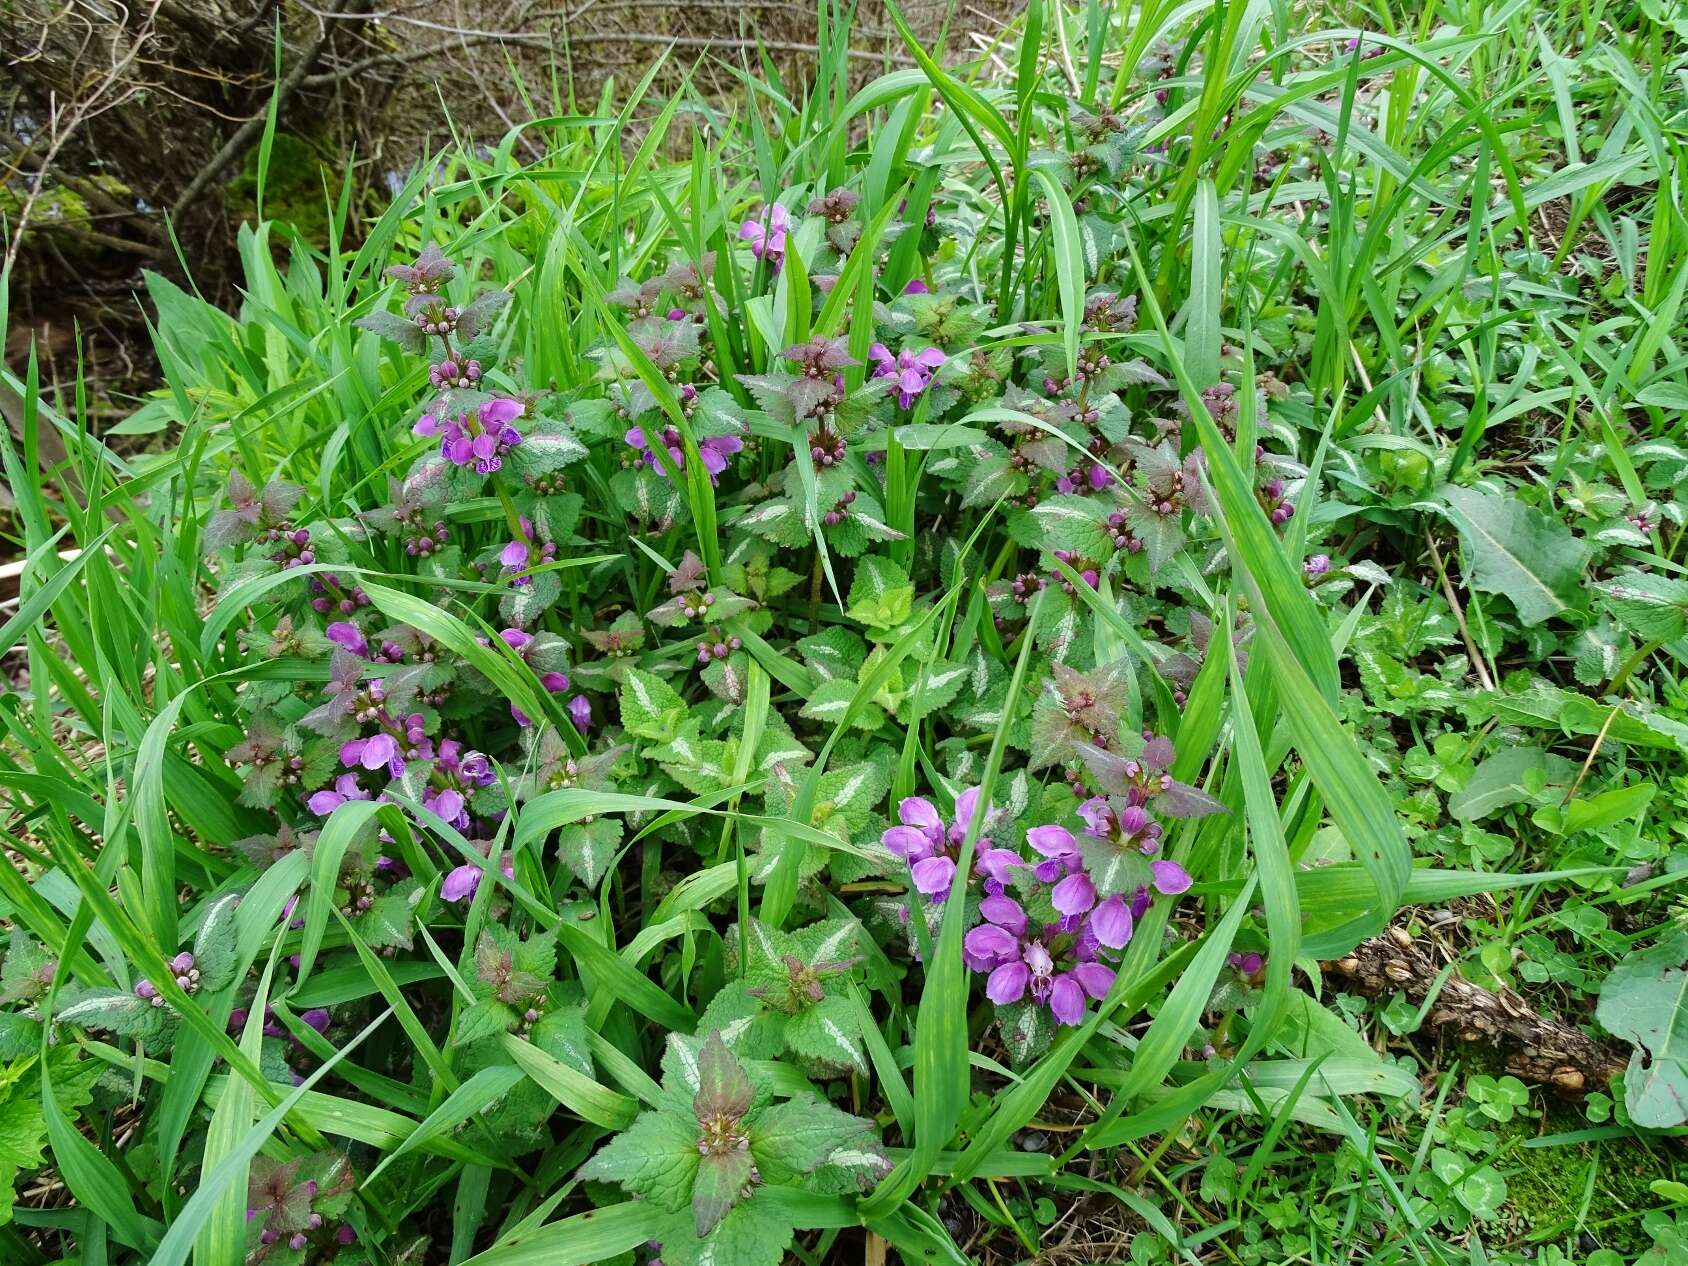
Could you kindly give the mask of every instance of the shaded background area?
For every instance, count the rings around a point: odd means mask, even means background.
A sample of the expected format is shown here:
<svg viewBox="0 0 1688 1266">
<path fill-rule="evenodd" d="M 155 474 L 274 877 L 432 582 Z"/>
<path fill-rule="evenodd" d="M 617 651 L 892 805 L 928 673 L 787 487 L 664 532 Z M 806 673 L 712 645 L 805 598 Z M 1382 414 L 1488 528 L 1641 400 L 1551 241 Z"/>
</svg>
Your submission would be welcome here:
<svg viewBox="0 0 1688 1266">
<path fill-rule="evenodd" d="M 54 0 L 10 0 L 0 5 L 0 216 L 11 279 L 5 362 L 20 371 L 33 340 L 48 384 L 73 381 L 79 335 L 96 425 L 129 411 L 127 397 L 157 381 L 138 291 L 143 268 L 160 271 L 227 303 L 238 224 L 256 214 L 257 160 L 267 112 L 275 102 L 278 121 L 268 167 L 264 212 L 319 241 L 327 235 L 327 203 L 349 177 L 352 233 L 408 172 L 452 136 L 495 145 L 519 120 L 574 108 L 591 110 L 610 81 L 625 90 L 669 49 L 652 96 L 658 99 L 687 75 L 732 108 L 747 108 L 741 74 L 801 81 L 814 51 L 818 9 L 802 0 L 565 0 Z M 908 0 L 902 11 L 923 41 L 956 51 L 986 45 L 1018 0 Z M 863 79 L 907 62 L 881 0 L 863 0 L 853 22 L 853 56 Z"/>
</svg>

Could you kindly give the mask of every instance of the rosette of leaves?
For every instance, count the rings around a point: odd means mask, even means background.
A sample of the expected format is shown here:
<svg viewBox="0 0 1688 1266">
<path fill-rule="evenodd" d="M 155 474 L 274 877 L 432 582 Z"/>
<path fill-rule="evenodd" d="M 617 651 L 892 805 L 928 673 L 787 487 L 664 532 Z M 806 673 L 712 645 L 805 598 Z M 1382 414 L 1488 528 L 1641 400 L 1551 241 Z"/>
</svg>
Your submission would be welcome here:
<svg viewBox="0 0 1688 1266">
<path fill-rule="evenodd" d="M 357 1183 L 350 1164 L 343 1154 L 330 1149 L 282 1159 L 261 1155 L 253 1156 L 248 1173 L 246 1237 L 248 1266 L 298 1266 L 316 1255 L 335 1253 L 348 1239 L 342 1237 L 343 1220 L 354 1196 Z"/>
<path fill-rule="evenodd" d="M 297 725 L 337 744 L 358 736 L 362 728 L 357 718 L 360 713 L 381 708 L 395 715 L 420 710 L 432 728 L 436 719 L 428 706 L 417 701 L 422 691 L 436 689 L 443 675 L 438 664 L 379 665 L 363 659 L 342 648 L 337 648 L 330 660 L 328 680 L 322 691 L 327 700 L 298 719 Z M 381 682 L 381 700 L 371 698 L 367 684 L 376 678 Z"/>
<path fill-rule="evenodd" d="M 1213 634 L 1213 622 L 1199 611 L 1191 610 L 1187 616 L 1189 651 L 1173 646 L 1161 646 L 1166 652 L 1156 664 L 1157 671 L 1180 691 L 1188 691 L 1205 661 Z M 1254 631 L 1246 616 L 1239 614 L 1236 626 L 1231 630 L 1231 641 L 1239 672 L 1246 672 L 1248 660 L 1246 647 L 1252 639 Z"/>
<path fill-rule="evenodd" d="M 260 870 L 265 870 L 291 853 L 303 848 L 309 857 L 318 837 L 317 832 L 301 832 L 284 822 L 278 822 L 275 831 L 241 838 L 232 843 L 232 847 L 242 854 Z"/>
<path fill-rule="evenodd" d="M 810 1093 L 776 1102 L 768 1085 L 735 1057 L 718 1029 L 703 1040 L 671 1037 L 660 1106 L 643 1114 L 580 1169 L 581 1178 L 617 1184 L 665 1215 L 666 1229 L 659 1237 L 664 1261 L 682 1266 L 729 1262 L 737 1266 L 779 1266 L 795 1229 L 782 1210 L 795 1206 L 758 1199 L 765 1187 L 834 1191 L 866 1188 L 890 1169 L 870 1121 L 849 1115 Z"/>
<path fill-rule="evenodd" d="M 764 607 L 773 599 L 788 592 L 805 579 L 803 575 L 777 564 L 776 551 L 771 542 L 758 537 L 742 536 L 734 542 L 722 565 L 721 578 L 731 590 L 745 594 Z M 765 618 L 771 626 L 772 617 L 769 613 Z"/>
<path fill-rule="evenodd" d="M 216 512 L 207 523 L 202 536 L 202 543 L 208 553 L 230 546 L 251 542 L 262 531 L 283 526 L 288 522 L 288 516 L 305 491 L 302 487 L 283 481 L 268 481 L 260 491 L 237 469 L 230 472 L 227 488 L 228 508 Z"/>
<path fill-rule="evenodd" d="M 601 752 L 575 756 L 557 728 L 547 726 L 536 733 L 531 729 L 524 731 L 531 767 L 517 782 L 517 797 L 524 801 L 547 792 L 568 789 L 600 790 L 612 788 L 611 771 L 630 749 L 623 743 Z M 557 833 L 559 858 L 588 889 L 595 889 L 613 861 L 624 834 L 620 818 L 599 814 L 562 826 Z"/>
<path fill-rule="evenodd" d="M 646 618 L 658 627 L 673 628 L 692 623 L 727 620 L 752 608 L 754 602 L 728 590 L 715 588 L 710 585 L 703 562 L 694 551 L 687 550 L 679 566 L 668 574 L 666 584 L 670 597 L 646 613 Z"/>
<path fill-rule="evenodd" d="M 246 736 L 227 750 L 226 759 L 237 767 L 242 779 L 242 789 L 237 798 L 240 803 L 261 809 L 272 809 L 284 790 L 321 786 L 337 768 L 332 750 L 323 744 L 309 742 L 292 726 L 283 724 L 273 715 L 261 713 L 253 716 L 247 722 Z"/>
<path fill-rule="evenodd" d="M 465 1045 L 487 1037 L 536 1027 L 549 1008 L 557 963 L 556 939 L 551 933 L 538 933 L 524 938 L 500 924 L 489 923 L 482 929 L 474 950 L 474 972 L 468 982 L 475 1000 L 461 1014 L 454 1037 Z"/>
<path fill-rule="evenodd" d="M 790 934 L 753 918 L 747 925 L 747 956 L 741 981 L 722 990 L 705 1013 L 700 1028 L 721 1027 L 749 1020 L 755 1031 L 746 1035 L 739 1048 L 743 1053 L 773 1056 L 788 1053 L 797 1058 L 811 1075 L 830 1078 L 852 1071 L 867 1077 L 870 1071 L 854 1007 L 844 988 L 861 959 L 856 952 L 862 930 L 856 919 L 827 919 Z M 739 937 L 728 931 L 729 971 L 735 966 Z"/>
<path fill-rule="evenodd" d="M 905 293 L 889 301 L 875 303 L 875 323 L 882 336 L 889 333 L 899 345 L 906 337 L 926 341 L 948 352 L 966 348 L 994 322 L 987 305 L 968 301 L 960 293 L 952 292 Z M 940 418 L 959 398 L 959 394 L 939 376 L 926 391 L 931 400 L 926 406 L 928 418 Z M 889 346 L 893 338 L 883 338 Z"/>
<path fill-rule="evenodd" d="M 427 272 L 414 279 L 398 277 L 395 268 L 387 271 L 410 289 L 404 316 L 386 309 L 378 309 L 354 321 L 354 325 L 395 343 L 404 351 L 413 354 L 423 351 L 427 338 L 414 320 L 417 312 L 430 305 L 443 302 L 445 288 L 455 275 L 455 269 L 435 244 L 429 242 L 413 267 Z M 453 332 L 461 357 L 488 361 L 496 350 L 495 344 L 481 337 L 512 296 L 505 290 L 483 289 L 459 311 Z"/>
<path fill-rule="evenodd" d="M 603 658 L 583 661 L 576 665 L 573 676 L 577 683 L 599 689 L 614 689 L 624 681 L 628 670 L 635 665 L 636 657 L 644 646 L 646 635 L 644 626 L 637 612 L 627 611 L 616 617 L 607 628 L 582 630 L 581 636 Z"/>
<path fill-rule="evenodd" d="M 1102 795 L 1117 816 L 1128 804 L 1139 805 L 1158 818 L 1190 819 L 1228 811 L 1220 801 L 1197 788 L 1173 779 L 1169 773 L 1175 754 L 1172 742 L 1158 735 L 1146 741 L 1128 733 L 1119 745 L 1121 750 L 1107 750 L 1082 741 L 1075 745 L 1088 773 L 1093 790 Z M 1086 868 L 1100 897 L 1154 886 L 1151 858 L 1134 844 L 1082 834 L 1078 837 Z"/>
<path fill-rule="evenodd" d="M 1130 662 L 1122 658 L 1085 673 L 1060 663 L 1051 664 L 1051 674 L 1032 714 L 1031 770 L 1067 764 L 1078 758 L 1077 743 L 1110 744 L 1117 738 L 1128 699 L 1132 673 Z"/>
<path fill-rule="evenodd" d="M 853 212 L 862 199 L 858 193 L 844 188 L 836 188 L 810 202 L 807 209 L 810 216 L 817 217 L 825 222 L 825 239 L 840 257 L 848 256 L 860 238 L 862 227 Z M 812 261 L 811 272 L 817 271 Z"/>
<path fill-rule="evenodd" d="M 522 941 L 500 924 L 489 924 L 477 944 L 474 973 L 468 984 L 478 999 L 461 1014 L 455 1036 L 462 1049 L 456 1068 L 465 1079 L 489 1068 L 511 1068 L 512 1045 L 525 1042 L 586 1078 L 597 1079 L 590 1052 L 590 1032 L 579 982 L 555 982 L 544 973 L 546 949 L 538 936 Z M 537 1082 L 524 1076 L 474 1116 L 475 1126 L 490 1147 L 515 1152 L 543 1144 L 546 1124 L 556 1112 L 556 1100 Z"/>
<path fill-rule="evenodd" d="M 171 1004 L 152 997 L 143 997 L 131 990 L 96 988 L 78 991 L 60 1005 L 54 1017 L 59 1022 L 108 1032 L 138 1041 L 149 1054 L 159 1055 L 170 1050 L 180 1017 Z M 235 914 L 241 895 L 232 893 L 216 900 L 208 909 L 190 951 L 198 974 L 197 992 L 215 994 L 235 983 L 238 953 Z M 155 969 L 160 977 L 171 968 L 162 960 Z"/>
<path fill-rule="evenodd" d="M 817 531 L 822 534 L 830 551 L 845 558 L 856 557 L 879 543 L 906 539 L 902 532 L 889 526 L 876 486 L 865 480 L 849 463 L 816 469 L 807 477 L 796 461 L 769 480 L 773 495 L 756 503 L 734 521 L 733 526 L 784 548 L 799 548 L 810 542 Z"/>
</svg>

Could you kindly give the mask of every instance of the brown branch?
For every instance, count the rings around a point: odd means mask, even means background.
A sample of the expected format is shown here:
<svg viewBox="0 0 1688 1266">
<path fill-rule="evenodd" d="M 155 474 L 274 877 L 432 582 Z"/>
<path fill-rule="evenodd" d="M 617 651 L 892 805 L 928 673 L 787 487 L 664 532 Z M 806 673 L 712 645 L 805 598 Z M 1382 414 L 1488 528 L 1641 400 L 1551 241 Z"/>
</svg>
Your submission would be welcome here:
<svg viewBox="0 0 1688 1266">
<path fill-rule="evenodd" d="M 217 175 L 238 158 L 256 141 L 266 122 L 267 110 L 250 117 L 224 144 L 207 164 L 199 170 L 172 206 L 170 218 L 178 220 Z M 325 24 L 321 35 L 277 87 L 274 101 L 277 114 L 306 79 L 333 37 L 333 28 Z M 369 0 L 339 0 L 334 9 L 335 14 L 355 14 L 367 7 Z"/>
<path fill-rule="evenodd" d="M 0 268 L 0 277 L 10 276 L 35 206 L 43 190 L 50 170 L 60 151 L 84 122 L 102 113 L 130 94 L 132 88 L 110 101 L 105 100 L 107 94 L 122 81 L 144 45 L 151 38 L 154 17 L 160 0 L 155 0 L 128 47 L 87 93 L 73 100 L 68 107 L 61 126 L 55 101 L 49 125 L 51 140 L 43 155 L 20 210 Z"/>
<path fill-rule="evenodd" d="M 374 55 L 305 79 L 302 86 L 312 89 L 334 85 L 384 67 L 406 65 L 489 43 L 502 43 L 554 52 L 560 45 L 548 37 L 507 32 L 466 33 L 456 38 L 423 47 Z M 603 33 L 579 32 L 574 37 L 576 42 L 598 38 L 623 44 L 667 45 L 683 48 L 738 50 L 819 54 L 819 45 L 798 42 L 682 36 L 616 31 Z M 885 54 L 851 48 L 848 52 L 850 58 L 875 62 L 888 61 L 892 64 L 907 67 L 916 64 L 907 55 Z"/>
<path fill-rule="evenodd" d="M 1489 991 L 1452 973 L 1435 996 L 1428 1022 L 1453 1029 L 1463 1041 L 1485 1043 L 1502 1051 L 1507 1071 L 1524 1080 L 1576 1095 L 1605 1086 L 1627 1063 L 1618 1053 L 1578 1029 L 1534 1010 L 1514 990 Z M 1326 972 L 1342 978 L 1342 986 L 1373 998 L 1389 997 L 1399 990 L 1413 1003 L 1425 1000 L 1440 970 L 1405 930 L 1392 927 L 1387 933 L 1364 942 L 1344 959 L 1324 964 Z"/>
</svg>

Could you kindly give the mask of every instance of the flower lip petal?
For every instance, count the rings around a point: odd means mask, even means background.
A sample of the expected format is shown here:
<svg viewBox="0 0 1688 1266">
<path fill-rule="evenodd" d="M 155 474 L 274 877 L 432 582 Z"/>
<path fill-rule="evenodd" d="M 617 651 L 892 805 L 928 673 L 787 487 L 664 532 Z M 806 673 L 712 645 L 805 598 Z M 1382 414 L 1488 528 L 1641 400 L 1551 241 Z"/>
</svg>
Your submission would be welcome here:
<svg viewBox="0 0 1688 1266">
<path fill-rule="evenodd" d="M 930 854 L 932 846 L 929 837 L 916 826 L 901 825 L 889 828 L 882 834 L 882 842 L 887 849 L 895 855 L 914 861 L 921 860 Z"/>
<path fill-rule="evenodd" d="M 1027 833 L 1027 840 L 1037 852 L 1048 858 L 1058 859 L 1077 854 L 1076 842 L 1070 831 L 1056 823 L 1031 828 Z"/>
<path fill-rule="evenodd" d="M 1010 850 L 1002 848 L 989 848 L 981 851 L 976 858 L 975 868 L 978 872 L 999 883 L 1006 883 L 1012 878 L 1011 872 L 1016 869 L 1024 868 L 1026 864 L 1017 854 Z"/>
<path fill-rule="evenodd" d="M 1101 902 L 1092 912 L 1088 926 L 1101 946 L 1113 949 L 1121 948 L 1130 942 L 1134 929 L 1134 921 L 1130 910 L 1123 898 L 1118 894 L 1114 894 Z"/>
<path fill-rule="evenodd" d="M 484 426 L 503 427 L 523 415 L 522 403 L 510 397 L 499 397 L 481 405 L 479 416 Z"/>
<path fill-rule="evenodd" d="M 481 871 L 477 865 L 466 864 L 455 868 L 447 874 L 442 882 L 440 893 L 442 899 L 448 901 L 458 901 L 473 895 L 480 883 Z"/>
<path fill-rule="evenodd" d="M 915 887 L 923 896 L 940 899 L 948 894 L 955 874 L 955 862 L 947 856 L 926 857 L 913 865 L 911 871 Z"/>
<path fill-rule="evenodd" d="M 1055 979 L 1050 990 L 1048 1001 L 1050 1012 L 1059 1023 L 1071 1026 L 1082 1022 L 1085 1006 L 1085 992 L 1079 981 L 1070 973 L 1065 973 Z"/>
<path fill-rule="evenodd" d="M 993 1002 L 999 1005 L 1006 1005 L 1019 1001 L 1024 995 L 1030 976 L 1029 970 L 1023 962 L 1017 961 L 1003 964 L 994 969 L 987 980 L 986 995 Z"/>
<path fill-rule="evenodd" d="M 1115 979 L 1116 971 L 1102 963 L 1092 961 L 1076 964 L 1070 973 L 1092 998 L 1098 1000 L 1105 998 Z"/>
<path fill-rule="evenodd" d="M 1028 924 L 1028 919 L 1022 907 L 1013 898 L 1000 894 L 987 897 L 980 903 L 980 915 L 990 922 L 1006 929 L 1017 936 L 1023 933 Z"/>
<path fill-rule="evenodd" d="M 1096 892 L 1089 875 L 1082 871 L 1076 871 L 1065 878 L 1051 890 L 1051 900 L 1056 910 L 1065 915 L 1083 914 L 1094 906 L 1096 899 Z"/>
<path fill-rule="evenodd" d="M 1003 927 L 989 923 L 984 923 L 970 930 L 964 939 L 964 947 L 967 953 L 977 960 L 992 966 L 1017 956 L 1018 940 L 1016 936 Z"/>
<path fill-rule="evenodd" d="M 1187 891 L 1192 885 L 1192 878 L 1182 866 L 1173 861 L 1161 859 L 1151 862 L 1151 869 L 1153 873 L 1153 884 L 1156 890 L 1164 895 L 1178 895 Z"/>
<path fill-rule="evenodd" d="M 898 808 L 899 820 L 905 825 L 940 832 L 944 826 L 943 819 L 933 804 L 923 797 L 908 797 L 900 802 Z"/>
</svg>

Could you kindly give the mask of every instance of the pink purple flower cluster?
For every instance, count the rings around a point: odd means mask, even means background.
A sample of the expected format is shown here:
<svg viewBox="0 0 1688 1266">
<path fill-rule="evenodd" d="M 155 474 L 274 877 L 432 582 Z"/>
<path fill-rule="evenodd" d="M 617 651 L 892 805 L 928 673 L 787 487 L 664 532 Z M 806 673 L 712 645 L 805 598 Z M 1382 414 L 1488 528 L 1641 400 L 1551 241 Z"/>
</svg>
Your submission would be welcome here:
<svg viewBox="0 0 1688 1266">
<path fill-rule="evenodd" d="M 499 555 L 499 561 L 502 566 L 518 573 L 509 581 L 513 586 L 522 587 L 532 584 L 531 568 L 541 567 L 553 561 L 556 555 L 556 545 L 551 542 L 540 543 L 536 541 L 534 525 L 529 518 L 523 516 L 518 520 L 522 535 L 506 544 Z"/>
<path fill-rule="evenodd" d="M 1030 920 L 1020 904 L 1004 894 L 985 898 L 979 907 L 986 920 L 967 934 L 963 949 L 968 966 L 976 972 L 987 972 L 986 995 L 994 1004 L 1009 1005 L 1026 999 L 1047 1007 L 1059 1024 L 1076 1025 L 1082 1020 L 1087 998 L 1104 999 L 1117 976 L 1117 967 L 1097 958 L 1098 950 L 1106 946 L 1100 918 L 1081 915 L 1064 916 L 1054 924 L 1040 925 Z M 1126 916 L 1124 939 L 1130 939 L 1130 918 Z"/>
<path fill-rule="evenodd" d="M 199 991 L 200 975 L 193 953 L 183 950 L 165 964 L 166 969 L 183 991 L 190 994 Z M 164 999 L 152 981 L 142 978 L 133 986 L 134 995 L 149 1002 L 155 1007 L 164 1006 Z"/>
<path fill-rule="evenodd" d="M 729 458 L 743 449 L 743 439 L 734 435 L 719 435 L 698 439 L 697 445 L 702 462 L 713 485 L 728 466 Z M 629 446 L 639 451 L 640 461 L 667 477 L 667 471 L 658 457 L 649 435 L 644 427 L 634 426 L 627 431 L 624 438 Z M 677 427 L 670 425 L 662 428 L 657 438 L 672 460 L 675 469 L 684 472 L 685 458 L 681 435 Z"/>
<path fill-rule="evenodd" d="M 522 442 L 522 434 L 513 424 L 524 414 L 524 406 L 520 401 L 507 397 L 497 397 L 453 419 L 442 420 L 432 413 L 423 414 L 412 429 L 416 435 L 440 437 L 440 452 L 443 457 L 459 466 L 473 466 L 478 473 L 488 474 L 501 468 L 503 455 Z"/>
<path fill-rule="evenodd" d="M 869 355 L 875 364 L 872 376 L 876 378 L 893 377 L 896 381 L 899 405 L 905 409 L 911 408 L 916 400 L 930 384 L 936 370 L 944 364 L 947 358 L 940 349 L 932 347 L 914 351 L 905 346 L 901 352 L 893 355 L 883 343 L 875 342 L 869 347 Z"/>
<path fill-rule="evenodd" d="M 738 238 L 750 242 L 753 255 L 758 259 L 766 259 L 777 273 L 783 264 L 787 234 L 792 226 L 788 211 L 783 205 L 776 202 L 769 207 L 763 217 L 745 220 L 740 227 Z"/>
<path fill-rule="evenodd" d="M 941 901 L 950 893 L 956 870 L 956 859 L 978 806 L 979 788 L 969 788 L 957 796 L 954 821 L 947 825 L 936 807 L 923 797 L 910 797 L 899 803 L 899 824 L 885 831 L 881 839 L 888 850 L 909 862 L 915 889 L 930 900 Z M 989 839 L 982 836 L 976 842 L 974 870 L 984 880 L 987 891 L 1000 892 L 1015 868 L 1026 865 L 1014 851 L 991 847 Z M 986 808 L 987 824 L 991 812 Z"/>
<path fill-rule="evenodd" d="M 974 869 L 985 895 L 978 908 L 983 921 L 964 937 L 964 954 L 970 970 L 987 974 L 986 995 L 1001 1006 L 1031 998 L 1062 1024 L 1077 1024 L 1082 1017 L 1086 998 L 1104 998 L 1117 970 L 1103 955 L 1126 947 L 1155 893 L 1174 897 L 1189 889 L 1192 879 L 1179 863 L 1158 857 L 1149 863 L 1148 882 L 1131 890 L 1099 892 L 1077 837 L 1063 825 L 1045 824 L 1027 831 L 1027 843 L 1041 860 L 1030 863 L 1013 850 L 993 846 L 988 838 L 977 839 Z M 914 889 L 931 902 L 945 899 L 953 888 L 959 851 L 978 804 L 979 789 L 970 788 L 957 797 L 954 821 L 947 822 L 931 802 L 921 797 L 905 798 L 898 807 L 899 823 L 882 833 L 886 849 L 909 863 Z M 1139 802 L 1113 805 L 1098 796 L 1078 806 L 1087 836 L 1148 855 L 1159 851 L 1161 828 Z M 1037 920 L 1026 907 L 1053 909 L 1053 920 Z M 1006 891 L 1012 882 L 1025 901 L 1017 900 Z"/>
</svg>

